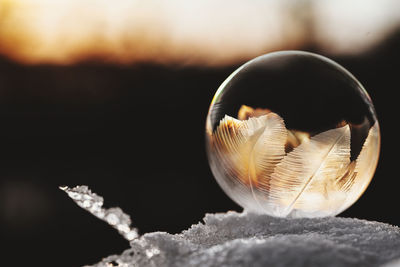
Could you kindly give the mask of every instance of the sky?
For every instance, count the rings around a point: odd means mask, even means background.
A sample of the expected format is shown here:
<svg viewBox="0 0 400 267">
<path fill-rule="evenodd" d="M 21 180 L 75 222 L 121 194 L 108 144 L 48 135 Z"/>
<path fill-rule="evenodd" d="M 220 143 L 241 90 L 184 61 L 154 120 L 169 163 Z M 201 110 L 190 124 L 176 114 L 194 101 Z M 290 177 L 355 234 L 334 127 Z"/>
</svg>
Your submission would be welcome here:
<svg viewBox="0 0 400 267">
<path fill-rule="evenodd" d="M 113 1 L 99 0 L 0 0 L 0 53 L 19 62 L 30 64 L 48 63 L 61 64 L 70 64 L 85 60 L 98 59 L 108 62 L 128 64 L 138 62 L 175 63 L 209 65 L 227 65 L 247 60 L 261 54 L 277 50 L 296 49 L 312 46 L 327 54 L 358 54 L 369 50 L 398 28 L 400 24 L 400 2 L 396 0 L 354 0 L 350 2 L 345 0 L 263 0 L 240 1 L 236 0 L 206 0 L 202 1 L 164 0 L 119 0 Z"/>
</svg>

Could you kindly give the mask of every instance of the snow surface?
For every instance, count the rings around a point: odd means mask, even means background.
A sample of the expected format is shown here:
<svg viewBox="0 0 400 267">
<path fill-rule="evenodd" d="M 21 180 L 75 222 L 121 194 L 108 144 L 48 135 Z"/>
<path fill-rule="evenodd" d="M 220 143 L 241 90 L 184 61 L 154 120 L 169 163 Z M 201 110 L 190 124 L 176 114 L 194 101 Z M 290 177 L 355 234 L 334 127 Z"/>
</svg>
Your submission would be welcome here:
<svg viewBox="0 0 400 267">
<path fill-rule="evenodd" d="M 112 266 L 127 267 L 139 266 L 143 267 L 176 266 L 203 266 L 207 267 L 216 266 L 308 266 L 373 266 L 400 267 L 400 228 L 383 223 L 347 218 L 334 217 L 293 219 L 272 217 L 267 215 L 231 212 L 218 214 L 207 214 L 204 219 L 204 223 L 198 223 L 182 233 L 174 235 L 163 232 L 149 233 L 139 237 L 136 229 L 131 227 L 131 218 L 119 208 L 103 209 L 103 198 L 94 193 L 86 186 L 78 186 L 73 188 L 61 187 L 75 203 L 100 219 L 105 221 L 117 230 L 125 239 L 130 240 L 131 248 L 118 255 L 108 257 L 92 267 L 108 267 Z"/>
<path fill-rule="evenodd" d="M 230 212 L 219 214 L 207 214 L 204 219 L 204 223 L 198 223 L 182 233 L 174 235 L 163 232 L 149 233 L 131 241 L 131 248 L 118 255 L 108 257 L 94 266 L 99 267 L 122 266 L 126 267 L 141 266 L 147 267 L 172 266 L 289 266 L 400 266 L 400 228 L 382 223 L 355 219 L 335 217 L 306 219 L 293 219 L 277 218 L 259 214 Z"/>
</svg>

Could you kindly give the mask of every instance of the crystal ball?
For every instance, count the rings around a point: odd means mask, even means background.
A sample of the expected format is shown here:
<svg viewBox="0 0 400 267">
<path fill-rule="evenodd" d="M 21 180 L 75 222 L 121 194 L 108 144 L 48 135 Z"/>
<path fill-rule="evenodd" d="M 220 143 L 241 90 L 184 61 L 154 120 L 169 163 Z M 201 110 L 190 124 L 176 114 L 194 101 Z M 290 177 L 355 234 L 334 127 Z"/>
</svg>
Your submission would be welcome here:
<svg viewBox="0 0 400 267">
<path fill-rule="evenodd" d="M 311 217 L 334 216 L 351 206 L 364 192 L 372 179 L 378 162 L 380 146 L 380 130 L 374 107 L 368 94 L 361 84 L 350 72 L 330 59 L 316 54 L 299 51 L 283 51 L 266 54 L 249 61 L 237 69 L 222 83 L 211 102 L 206 123 L 206 143 L 208 159 L 212 172 L 218 183 L 227 195 L 246 210 L 282 217 Z"/>
</svg>

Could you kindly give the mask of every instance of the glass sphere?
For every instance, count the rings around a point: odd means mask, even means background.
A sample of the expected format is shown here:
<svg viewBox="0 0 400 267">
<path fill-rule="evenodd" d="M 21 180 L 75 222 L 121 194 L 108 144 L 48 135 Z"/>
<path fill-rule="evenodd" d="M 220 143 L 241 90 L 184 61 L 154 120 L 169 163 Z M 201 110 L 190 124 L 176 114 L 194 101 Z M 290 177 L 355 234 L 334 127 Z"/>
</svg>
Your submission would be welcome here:
<svg viewBox="0 0 400 267">
<path fill-rule="evenodd" d="M 379 126 L 372 102 L 366 91 L 357 79 L 345 69 L 330 59 L 312 53 L 297 51 L 281 51 L 267 54 L 256 58 L 241 66 L 222 83 L 211 102 L 206 124 L 206 138 L 208 159 L 213 173 L 218 183 L 230 198 L 247 210 L 283 217 L 309 217 L 334 216 L 352 205 L 363 193 L 372 179 L 378 161 L 380 146 L 380 135 Z"/>
</svg>

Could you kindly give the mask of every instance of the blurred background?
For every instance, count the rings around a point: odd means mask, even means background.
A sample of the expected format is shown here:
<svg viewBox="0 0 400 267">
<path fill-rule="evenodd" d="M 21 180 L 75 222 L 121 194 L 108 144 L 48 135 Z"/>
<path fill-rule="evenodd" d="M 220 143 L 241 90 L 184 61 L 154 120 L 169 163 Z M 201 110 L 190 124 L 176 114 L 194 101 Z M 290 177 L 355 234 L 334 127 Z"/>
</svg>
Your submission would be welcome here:
<svg viewBox="0 0 400 267">
<path fill-rule="evenodd" d="M 396 207 L 398 188 L 396 145 L 398 117 L 398 78 L 400 67 L 400 0 L 253 0 L 249 1 L 229 0 L 182 1 L 178 0 L 0 0 L 0 244 L 2 248 L 2 263 L 11 266 L 78 266 L 98 262 L 102 257 L 125 250 L 129 245 L 115 230 L 74 204 L 57 186 L 85 184 L 104 197 L 106 207 L 118 206 L 131 215 L 134 224 L 143 233 L 159 230 L 177 233 L 202 219 L 206 212 L 222 212 L 241 209 L 228 198 L 215 182 L 208 165 L 204 145 L 204 126 L 209 105 L 217 88 L 231 72 L 249 59 L 271 51 L 294 49 L 316 52 L 334 59 L 353 73 L 363 84 L 372 98 L 381 124 L 382 142 L 381 156 L 376 175 L 362 198 L 340 216 L 354 217 L 400 225 L 400 215 Z"/>
</svg>

